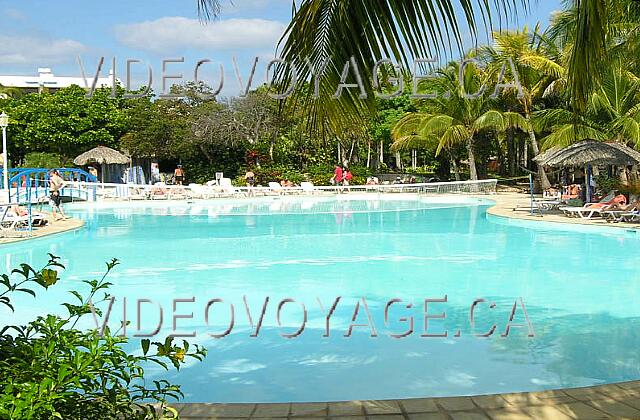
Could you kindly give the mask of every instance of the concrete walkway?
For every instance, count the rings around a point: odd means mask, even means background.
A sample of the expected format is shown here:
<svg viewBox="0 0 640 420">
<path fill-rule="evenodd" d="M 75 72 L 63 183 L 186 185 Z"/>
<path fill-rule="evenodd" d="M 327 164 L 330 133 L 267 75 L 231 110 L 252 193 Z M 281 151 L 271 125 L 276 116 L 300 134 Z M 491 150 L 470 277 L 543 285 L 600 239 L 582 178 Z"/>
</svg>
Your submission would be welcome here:
<svg viewBox="0 0 640 420">
<path fill-rule="evenodd" d="M 559 223 L 577 225 L 602 226 L 623 228 L 626 229 L 634 229 L 640 231 L 640 224 L 636 223 L 616 223 L 608 222 L 599 216 L 592 219 L 584 219 L 564 216 L 560 211 L 545 211 L 541 216 L 538 212 L 531 216 L 530 207 L 530 196 L 526 194 L 510 193 L 499 193 L 492 196 L 478 196 L 479 198 L 492 199 L 497 203 L 486 212 L 489 214 L 502 217 L 533 221 L 539 221 Z"/>
<path fill-rule="evenodd" d="M 540 392 L 461 397 L 373 401 L 358 401 L 327 403 L 259 404 L 170 404 L 179 411 L 181 419 L 193 420 L 214 419 L 282 419 L 373 420 L 465 420 L 486 419 L 507 420 L 534 419 L 565 420 L 572 419 L 640 419 L 640 381 L 611 385 Z"/>
<path fill-rule="evenodd" d="M 0 244 L 4 244 L 32 239 L 66 232 L 78 229 L 84 226 L 84 221 L 78 219 L 70 218 L 63 220 L 54 221 L 53 220 L 50 214 L 48 218 L 49 222 L 46 227 L 34 228 L 32 232 L 24 231 L 8 232 L 8 236 L 0 237 Z M 2 233 L 5 234 L 4 230 Z"/>
</svg>

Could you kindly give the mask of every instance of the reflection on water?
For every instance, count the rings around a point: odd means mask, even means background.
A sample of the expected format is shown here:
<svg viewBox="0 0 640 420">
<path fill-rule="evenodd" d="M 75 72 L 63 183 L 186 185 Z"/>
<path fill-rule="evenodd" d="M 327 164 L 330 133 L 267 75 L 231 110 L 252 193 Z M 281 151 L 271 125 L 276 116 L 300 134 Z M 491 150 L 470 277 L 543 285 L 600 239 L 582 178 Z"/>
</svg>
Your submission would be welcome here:
<svg viewBox="0 0 640 420">
<path fill-rule="evenodd" d="M 100 274 L 106 260 L 116 256 L 123 262 L 114 273 L 112 295 L 128 298 L 133 316 L 137 297 L 151 299 L 163 306 L 165 312 L 164 335 L 171 332 L 172 299 L 194 297 L 196 302 L 180 307 L 194 318 L 181 320 L 180 329 L 199 332 L 195 340 L 211 350 L 205 361 L 168 374 L 150 367 L 153 378 L 167 376 L 181 383 L 189 401 L 295 401 L 433 396 L 536 390 L 640 378 L 638 354 L 640 318 L 639 298 L 640 268 L 635 261 L 640 238 L 622 231 L 584 232 L 506 224 L 487 219 L 484 206 L 395 199 L 390 201 L 295 197 L 236 202 L 170 204 L 165 202 L 74 211 L 87 222 L 86 230 L 0 247 L 0 262 L 5 272 L 19 263 L 42 264 L 48 252 L 62 256 L 68 267 L 61 282 L 35 300 L 21 296 L 16 314 L 0 314 L 21 323 L 45 311 L 65 312 L 59 304 L 71 289 L 82 287 L 80 281 Z M 207 300 L 220 297 L 235 305 L 236 325 L 231 336 L 216 341 L 207 333 L 224 331 L 229 309 L 220 309 L 207 326 L 203 317 Z M 502 338 L 514 301 L 521 296 L 536 336 L 528 339 L 527 329 L 514 327 L 509 337 Z M 287 296 L 305 304 L 309 317 L 304 334 L 289 341 L 279 335 L 300 326 L 300 308 L 291 304 L 282 314 L 280 327 L 276 319 L 277 303 Z M 343 338 L 351 323 L 355 304 L 364 296 L 379 336 L 372 339 L 370 327 L 355 327 L 353 337 Z M 449 331 L 448 338 L 424 338 L 424 298 L 442 298 L 447 295 L 447 304 L 429 304 L 429 314 L 446 313 L 446 320 L 429 320 L 429 332 Z M 258 339 L 252 337 L 243 301 L 244 296 L 254 316 L 267 295 L 271 298 Z M 331 337 L 324 337 L 326 309 L 338 296 L 343 297 L 331 319 Z M 396 297 L 414 307 L 395 306 L 386 325 L 383 312 L 387 302 Z M 473 332 L 469 324 L 469 308 L 476 298 L 486 298 L 487 304 L 479 305 Z M 389 333 L 407 330 L 406 317 L 414 319 L 414 333 L 406 339 L 392 339 Z M 143 313 L 143 329 L 152 330 L 159 315 L 151 309 Z M 488 339 L 474 338 L 473 333 L 488 330 L 495 323 L 497 332 Z M 524 323 L 524 313 L 519 308 L 514 323 Z M 361 311 L 355 323 L 368 324 L 366 315 Z"/>
</svg>

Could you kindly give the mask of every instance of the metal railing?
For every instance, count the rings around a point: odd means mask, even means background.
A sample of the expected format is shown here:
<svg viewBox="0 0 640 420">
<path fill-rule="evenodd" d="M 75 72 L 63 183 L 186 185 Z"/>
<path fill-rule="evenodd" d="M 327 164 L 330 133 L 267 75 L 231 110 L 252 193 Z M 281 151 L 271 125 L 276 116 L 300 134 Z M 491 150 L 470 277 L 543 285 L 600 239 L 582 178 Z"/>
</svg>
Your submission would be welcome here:
<svg viewBox="0 0 640 420">
<path fill-rule="evenodd" d="M 229 182 L 222 185 L 208 185 L 190 184 L 186 186 L 157 184 L 153 185 L 76 182 L 76 187 L 85 190 L 91 190 L 95 200 L 165 200 L 226 198 L 260 196 L 296 195 L 305 194 L 338 194 L 354 192 L 361 193 L 376 193 L 380 194 L 409 193 L 429 195 L 448 194 L 495 194 L 496 190 L 497 180 L 490 180 L 450 182 L 410 184 L 363 185 L 339 186 L 314 186 L 309 183 L 302 183 L 302 186 L 290 187 L 240 187 L 232 186 Z"/>
<path fill-rule="evenodd" d="M 14 168 L 9 171 L 10 175 L 9 184 L 9 201 L 14 203 L 19 202 L 27 202 L 36 203 L 44 201 L 49 197 L 49 173 L 52 169 L 38 168 Z M 90 201 L 95 200 L 95 184 L 97 181 L 96 177 L 81 169 L 75 168 L 58 168 L 57 170 L 65 181 L 67 185 L 61 191 L 61 196 L 79 200 Z"/>
</svg>

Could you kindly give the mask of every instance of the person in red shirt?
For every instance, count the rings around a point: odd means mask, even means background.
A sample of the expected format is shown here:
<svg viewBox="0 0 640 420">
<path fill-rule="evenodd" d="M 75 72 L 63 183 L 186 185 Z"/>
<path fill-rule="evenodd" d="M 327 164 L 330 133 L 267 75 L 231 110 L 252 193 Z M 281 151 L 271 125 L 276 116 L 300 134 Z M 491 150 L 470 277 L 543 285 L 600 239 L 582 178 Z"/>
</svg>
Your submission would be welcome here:
<svg viewBox="0 0 640 420">
<path fill-rule="evenodd" d="M 344 178 L 344 183 L 343 181 L 344 186 L 349 186 L 351 181 L 353 177 L 352 174 L 349 169 L 345 169 Z"/>
<path fill-rule="evenodd" d="M 336 165 L 334 172 L 333 180 L 338 186 L 343 180 L 343 169 L 338 165 Z"/>
</svg>

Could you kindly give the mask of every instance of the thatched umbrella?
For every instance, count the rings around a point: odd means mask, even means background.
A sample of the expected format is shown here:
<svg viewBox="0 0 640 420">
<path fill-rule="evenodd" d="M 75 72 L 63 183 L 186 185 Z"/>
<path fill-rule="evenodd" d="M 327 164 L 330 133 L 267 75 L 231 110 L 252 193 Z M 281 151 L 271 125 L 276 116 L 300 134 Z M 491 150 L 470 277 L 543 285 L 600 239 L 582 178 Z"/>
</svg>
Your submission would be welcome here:
<svg viewBox="0 0 640 420">
<path fill-rule="evenodd" d="M 632 166 L 640 163 L 640 152 L 620 143 L 610 142 L 601 142 L 588 140 L 573 144 L 565 148 L 553 148 L 537 156 L 534 160 L 541 165 L 553 167 L 585 167 L 587 195 L 587 199 L 590 200 L 590 186 L 589 181 L 591 166 L 603 165 L 626 166 Z"/>
<path fill-rule="evenodd" d="M 82 166 L 93 164 L 98 164 L 102 166 L 101 170 L 102 180 L 104 183 L 104 166 L 113 164 L 120 165 L 125 165 L 130 163 L 130 158 L 116 150 L 103 146 L 99 146 L 76 157 L 73 162 L 77 165 Z"/>
<path fill-rule="evenodd" d="M 539 155 L 534 159 L 537 163 L 545 166 L 558 167 L 581 167 L 587 165 L 604 165 L 631 166 L 640 163 L 640 153 L 633 149 L 620 143 L 591 141 L 589 140 L 573 144 L 568 147 L 562 149 L 558 148 L 553 148 Z"/>
</svg>

